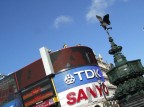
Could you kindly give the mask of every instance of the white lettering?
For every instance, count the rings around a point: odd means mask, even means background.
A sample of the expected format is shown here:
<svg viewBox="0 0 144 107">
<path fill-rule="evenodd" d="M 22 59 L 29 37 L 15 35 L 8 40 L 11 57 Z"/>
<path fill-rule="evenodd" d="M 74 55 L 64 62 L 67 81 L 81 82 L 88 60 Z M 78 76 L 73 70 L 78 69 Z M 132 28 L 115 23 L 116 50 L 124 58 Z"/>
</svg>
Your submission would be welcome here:
<svg viewBox="0 0 144 107">
<path fill-rule="evenodd" d="M 79 79 L 82 80 L 81 72 L 82 73 L 85 71 L 77 71 L 79 72 L 75 72 L 74 74 L 78 74 Z"/>
<path fill-rule="evenodd" d="M 92 78 L 94 78 L 95 74 L 92 70 L 85 70 L 85 72 L 87 79 Z M 89 71 L 89 75 L 88 73 Z M 90 74 L 91 72 L 91 76 Z"/>
<path fill-rule="evenodd" d="M 91 70 L 92 69 L 88 69 L 86 70 L 78 71 L 73 73 L 74 75 L 78 75 L 79 78 L 81 82 L 83 79 L 82 73 L 84 73 L 83 76 L 85 73 L 85 77 L 88 79 L 95 78 L 93 77 L 99 78 L 103 77 L 99 74 L 99 69 L 95 69 Z"/>
<path fill-rule="evenodd" d="M 98 72 L 99 70 L 98 69 L 96 70 L 94 69 L 95 76 L 98 78 L 101 78 L 101 76 Z"/>
</svg>

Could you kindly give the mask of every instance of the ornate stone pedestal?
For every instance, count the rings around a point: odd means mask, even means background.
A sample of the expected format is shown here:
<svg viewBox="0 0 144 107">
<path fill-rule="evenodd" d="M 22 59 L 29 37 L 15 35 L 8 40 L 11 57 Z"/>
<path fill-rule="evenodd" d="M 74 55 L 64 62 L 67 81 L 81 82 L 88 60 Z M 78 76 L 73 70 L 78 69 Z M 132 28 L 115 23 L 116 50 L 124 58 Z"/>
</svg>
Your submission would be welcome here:
<svg viewBox="0 0 144 107">
<path fill-rule="evenodd" d="M 108 76 L 110 81 L 112 84 L 117 86 L 117 88 L 115 92 L 114 98 L 120 102 L 118 103 L 122 106 L 120 107 L 144 107 L 144 76 L 143 78 L 144 72 L 144 67 L 142 65 L 140 60 L 127 61 L 125 56 L 121 53 L 122 48 L 121 46 L 117 46 L 114 42 L 112 38 L 113 37 L 109 37 L 109 41 L 111 44 L 111 48 L 108 53 L 114 55 L 114 59 L 115 67 L 113 68 L 109 71 L 107 73 Z"/>
</svg>

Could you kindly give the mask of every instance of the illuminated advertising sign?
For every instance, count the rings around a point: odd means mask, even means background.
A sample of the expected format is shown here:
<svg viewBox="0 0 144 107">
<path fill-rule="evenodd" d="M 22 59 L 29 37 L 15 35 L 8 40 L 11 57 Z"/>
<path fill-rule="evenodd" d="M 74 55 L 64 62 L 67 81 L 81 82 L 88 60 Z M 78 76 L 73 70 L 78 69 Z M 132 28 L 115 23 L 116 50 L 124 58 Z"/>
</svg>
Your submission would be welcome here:
<svg viewBox="0 0 144 107">
<path fill-rule="evenodd" d="M 55 75 L 54 80 L 55 86 L 58 93 L 69 89 L 74 87 L 89 83 L 96 82 L 99 80 L 104 81 L 104 76 L 103 78 L 102 73 L 99 67 L 95 66 L 82 66 L 84 67 L 75 68 L 70 70 L 64 71 L 66 72 L 59 73 Z"/>
<path fill-rule="evenodd" d="M 54 80 L 55 86 L 58 93 L 58 96 L 62 107 L 68 107 L 72 106 L 75 107 L 94 101 L 98 101 L 96 100 L 101 99 L 105 96 L 102 96 L 105 94 L 108 95 L 108 89 L 104 84 L 104 78 L 100 69 L 98 66 L 85 66 L 77 68 L 76 68 L 69 70 L 66 71 L 55 75 Z M 101 85 L 97 82 L 100 81 L 103 83 Z M 104 91 L 104 94 L 103 93 Z"/>
<path fill-rule="evenodd" d="M 15 94 L 15 98 L 12 100 L 2 105 L 1 107 L 23 107 L 22 99 L 21 98 L 19 94 Z"/>
<path fill-rule="evenodd" d="M 15 81 L 14 74 L 12 74 L 10 75 L 5 77 L 4 79 L 0 80 L 0 107 L 7 107 L 3 105 L 11 104 L 17 102 L 17 97 L 16 93 L 18 92 L 17 89 L 16 82 Z M 20 105 L 19 107 L 21 107 Z"/>
<path fill-rule="evenodd" d="M 32 107 L 48 107 L 54 104 L 56 102 L 52 99 L 48 99 L 48 100 L 37 103 L 38 104 Z"/>
<path fill-rule="evenodd" d="M 35 84 L 23 90 L 22 90 L 21 94 L 22 92 L 22 96 L 24 103 L 25 107 L 30 107 L 28 106 L 33 107 L 37 107 L 35 106 L 40 104 L 44 105 L 47 105 L 49 100 L 50 99 L 54 97 L 55 96 L 55 92 L 53 87 L 51 79 L 47 78 L 43 80 L 38 82 L 38 83 Z"/>
<path fill-rule="evenodd" d="M 65 91 L 58 93 L 59 100 L 60 100 L 61 107 L 82 107 L 82 105 L 84 105 L 98 101 L 102 100 L 103 97 L 104 99 L 104 94 L 107 95 L 109 94 L 108 88 L 103 84 L 102 87 L 97 83 L 95 82 L 96 83 L 92 82 L 94 83 L 90 83 L 75 87 Z M 101 89 L 103 88 L 104 90 Z"/>
<path fill-rule="evenodd" d="M 46 75 L 43 64 L 41 59 L 38 60 L 23 68 L 16 72 L 16 79 L 18 83 L 18 89 L 20 90 L 32 84 L 33 83 L 34 83 L 40 80 L 45 77 L 46 77 Z"/>
<path fill-rule="evenodd" d="M 74 68 L 80 66 L 91 64 L 93 64 L 97 65 L 97 62 L 94 54 L 91 48 L 83 46 L 74 46 L 76 47 L 71 47 L 65 48 L 61 50 L 59 50 L 55 52 L 50 53 L 50 55 L 52 63 L 54 70 L 55 74 L 56 73 L 62 70 L 62 71 L 65 70 L 72 68 Z"/>
<path fill-rule="evenodd" d="M 92 50 L 92 49 L 89 48 L 84 46 L 77 46 L 75 47 L 71 47 L 59 50 L 59 51 L 54 52 L 50 53 L 50 57 L 52 65 L 55 74 L 56 72 L 67 70 L 76 67 L 91 64 L 97 65 L 97 62 L 94 54 Z M 42 60 L 43 59 L 40 59 L 30 64 L 19 70 L 14 74 L 16 74 L 16 78 L 18 86 L 18 90 L 21 90 L 26 87 L 44 78 L 48 75 L 47 71 L 45 71 L 44 66 Z"/>
</svg>

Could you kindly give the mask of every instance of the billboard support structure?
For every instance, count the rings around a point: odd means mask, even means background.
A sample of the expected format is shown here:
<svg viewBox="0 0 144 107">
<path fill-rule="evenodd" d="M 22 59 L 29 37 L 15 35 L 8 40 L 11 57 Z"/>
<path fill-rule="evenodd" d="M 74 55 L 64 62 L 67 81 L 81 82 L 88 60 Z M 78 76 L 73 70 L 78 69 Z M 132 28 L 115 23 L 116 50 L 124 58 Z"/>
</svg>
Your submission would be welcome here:
<svg viewBox="0 0 144 107">
<path fill-rule="evenodd" d="M 47 75 L 49 75 L 54 74 L 54 70 L 52 64 L 49 53 L 47 48 L 43 47 L 39 49 L 40 51 L 40 53 L 44 67 L 46 74 Z"/>
</svg>

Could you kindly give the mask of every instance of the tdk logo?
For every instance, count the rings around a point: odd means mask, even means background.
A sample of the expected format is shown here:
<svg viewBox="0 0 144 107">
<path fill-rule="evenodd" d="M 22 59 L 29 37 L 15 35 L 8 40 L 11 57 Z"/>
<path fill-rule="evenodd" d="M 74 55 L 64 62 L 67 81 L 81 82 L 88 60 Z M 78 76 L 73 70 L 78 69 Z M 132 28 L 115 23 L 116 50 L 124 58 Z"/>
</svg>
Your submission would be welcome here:
<svg viewBox="0 0 144 107">
<path fill-rule="evenodd" d="M 75 78 L 70 74 L 68 74 L 66 75 L 64 80 L 66 84 L 71 84 L 75 82 Z"/>
<path fill-rule="evenodd" d="M 101 75 L 99 73 L 99 69 L 88 69 L 86 70 L 81 70 L 73 73 L 73 76 L 72 74 L 68 74 L 66 75 L 64 80 L 66 84 L 70 84 L 74 83 L 76 79 L 75 80 L 76 77 L 76 75 L 81 82 L 83 79 L 84 78 L 90 79 L 95 78 L 99 78 L 97 79 L 101 78 Z"/>
</svg>

